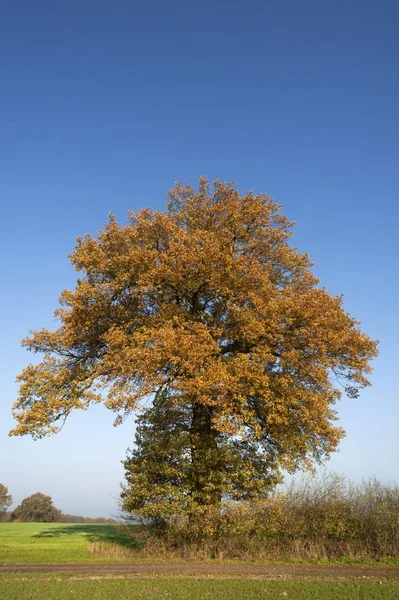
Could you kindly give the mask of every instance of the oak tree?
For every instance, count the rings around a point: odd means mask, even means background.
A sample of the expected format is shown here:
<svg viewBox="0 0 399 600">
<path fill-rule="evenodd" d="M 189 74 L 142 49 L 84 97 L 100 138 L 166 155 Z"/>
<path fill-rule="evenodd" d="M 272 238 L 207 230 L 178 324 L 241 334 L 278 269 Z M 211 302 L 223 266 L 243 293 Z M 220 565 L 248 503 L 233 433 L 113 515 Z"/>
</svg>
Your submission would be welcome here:
<svg viewBox="0 0 399 600">
<path fill-rule="evenodd" d="M 62 292 L 56 316 L 61 323 L 56 331 L 38 330 L 23 342 L 28 349 L 44 354 L 41 363 L 27 366 L 20 375 L 20 391 L 13 410 L 18 423 L 12 434 L 39 437 L 56 432 L 71 412 L 101 401 L 117 414 L 116 422 L 158 398 L 167 398 L 167 405 L 155 407 L 150 419 L 160 419 L 161 411 L 168 411 L 168 424 L 176 417 L 176 427 L 163 432 L 161 418 L 157 433 L 169 436 L 170 444 L 184 444 L 182 468 L 190 470 L 189 478 L 177 481 L 197 505 L 217 505 L 224 493 L 240 493 L 278 467 L 293 471 L 329 456 L 336 449 L 343 432 L 337 425 L 334 405 L 344 391 L 352 398 L 369 383 L 370 361 L 376 354 L 376 343 L 360 330 L 359 323 L 343 310 L 342 298 L 330 295 L 313 275 L 309 258 L 288 244 L 293 226 L 281 212 L 281 207 L 266 195 L 249 193 L 242 197 L 232 184 L 217 182 L 212 186 L 202 177 L 198 189 L 178 184 L 170 191 L 166 212 L 143 209 L 131 215 L 126 226 L 119 225 L 112 216 L 97 238 L 87 235 L 79 239 L 70 261 L 81 274 L 75 289 Z M 227 449 L 243 464 L 241 484 L 227 474 Z M 242 446 L 233 453 L 234 444 Z"/>
</svg>

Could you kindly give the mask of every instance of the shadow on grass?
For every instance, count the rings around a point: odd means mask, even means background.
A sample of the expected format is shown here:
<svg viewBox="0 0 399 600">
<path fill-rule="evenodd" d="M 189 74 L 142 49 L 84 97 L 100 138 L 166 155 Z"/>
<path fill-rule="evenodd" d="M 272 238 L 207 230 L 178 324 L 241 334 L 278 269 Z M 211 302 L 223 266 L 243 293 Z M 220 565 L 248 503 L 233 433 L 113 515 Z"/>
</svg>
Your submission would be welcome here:
<svg viewBox="0 0 399 600">
<path fill-rule="evenodd" d="M 67 536 L 83 535 L 91 542 L 104 542 L 118 545 L 125 548 L 132 548 L 139 549 L 143 545 L 132 535 L 131 531 L 122 526 L 106 524 L 74 524 L 60 527 L 56 527 L 42 531 L 34 536 L 36 538 L 51 538 Z"/>
</svg>

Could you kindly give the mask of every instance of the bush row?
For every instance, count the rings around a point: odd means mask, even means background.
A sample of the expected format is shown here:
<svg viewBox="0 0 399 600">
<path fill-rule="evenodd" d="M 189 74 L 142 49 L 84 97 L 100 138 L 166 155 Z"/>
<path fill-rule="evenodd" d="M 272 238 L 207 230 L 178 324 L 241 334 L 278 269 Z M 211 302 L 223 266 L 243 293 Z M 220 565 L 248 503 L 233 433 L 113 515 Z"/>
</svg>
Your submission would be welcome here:
<svg viewBox="0 0 399 600">
<path fill-rule="evenodd" d="M 375 479 L 356 485 L 337 475 L 326 475 L 321 478 L 309 477 L 276 491 L 265 501 L 254 503 L 224 503 L 223 509 L 216 514 L 209 512 L 196 521 L 182 520 L 169 521 L 157 527 L 142 526 L 131 529 L 132 536 L 139 540 L 143 553 L 201 557 L 216 556 L 227 558 L 277 558 L 322 559 L 336 560 L 342 557 L 352 558 L 378 559 L 399 556 L 399 486 L 384 485 Z"/>
</svg>

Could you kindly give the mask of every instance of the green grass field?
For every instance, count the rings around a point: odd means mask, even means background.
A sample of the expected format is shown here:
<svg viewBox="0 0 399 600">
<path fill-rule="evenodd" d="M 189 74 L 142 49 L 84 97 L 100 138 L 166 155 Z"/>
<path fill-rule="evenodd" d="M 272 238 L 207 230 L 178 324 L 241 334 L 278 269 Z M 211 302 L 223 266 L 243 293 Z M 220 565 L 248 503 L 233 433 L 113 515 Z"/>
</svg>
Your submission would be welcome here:
<svg viewBox="0 0 399 600">
<path fill-rule="evenodd" d="M 49 573 L 47 566 L 41 573 L 0 573 L 0 600 L 29 600 L 33 599 L 82 600 L 108 600 L 125 599 L 156 600 L 161 599 L 180 600 L 228 600 L 266 600 L 278 598 L 291 598 L 297 600 L 399 600 L 399 586 L 387 578 L 380 582 L 355 579 L 341 580 L 337 569 L 337 581 L 310 580 L 302 577 L 278 580 L 271 580 L 259 577 L 239 575 L 233 572 L 230 576 L 173 574 L 169 576 L 151 574 L 151 566 L 147 574 L 125 575 L 110 574 L 101 575 L 88 568 L 84 574 L 75 572 L 71 565 L 71 573 L 61 573 L 54 569 Z M 89 552 L 90 545 L 94 543 L 119 545 L 124 551 L 134 544 L 132 538 L 124 536 L 114 525 L 78 524 L 8 523 L 0 525 L 0 563 L 4 565 L 46 563 L 56 565 L 78 563 L 82 564 L 130 562 L 140 562 L 139 556 L 134 553 L 96 557 Z"/>
<path fill-rule="evenodd" d="M 72 524 L 50 523 L 0 523 L 0 564 L 25 563 L 89 563 L 118 561 L 118 557 L 104 559 L 91 555 L 88 551 L 89 544 L 95 542 L 116 543 L 123 548 L 128 548 L 130 544 L 134 544 L 134 540 L 125 537 L 113 524 Z"/>
<path fill-rule="evenodd" d="M 399 587 L 394 585 L 371 583 L 334 583 L 286 581 L 282 582 L 245 579 L 218 579 L 174 578 L 148 578 L 92 580 L 76 580 L 49 577 L 45 580 L 34 578 L 23 581 L 0 578 L 0 592 L 2 600 L 28 600 L 45 598 L 49 600 L 83 600 L 88 597 L 92 600 L 155 600 L 159 599 L 180 600 L 251 600 L 270 600 L 289 598 L 297 600 L 399 600 Z"/>
</svg>

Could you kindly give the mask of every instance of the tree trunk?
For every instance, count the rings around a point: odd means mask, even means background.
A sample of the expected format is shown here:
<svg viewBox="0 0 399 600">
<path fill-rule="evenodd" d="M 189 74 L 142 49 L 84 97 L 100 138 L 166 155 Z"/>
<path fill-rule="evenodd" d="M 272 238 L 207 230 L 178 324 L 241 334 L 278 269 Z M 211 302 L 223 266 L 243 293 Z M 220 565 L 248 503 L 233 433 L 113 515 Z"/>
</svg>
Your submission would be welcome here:
<svg viewBox="0 0 399 600">
<path fill-rule="evenodd" d="M 218 444 L 217 433 L 212 426 L 212 409 L 199 402 L 194 402 L 192 406 L 191 438 L 192 482 L 192 495 L 198 505 L 217 508 L 220 504 L 222 494 L 221 489 L 221 468 Z"/>
</svg>

